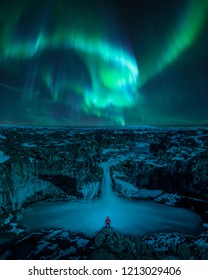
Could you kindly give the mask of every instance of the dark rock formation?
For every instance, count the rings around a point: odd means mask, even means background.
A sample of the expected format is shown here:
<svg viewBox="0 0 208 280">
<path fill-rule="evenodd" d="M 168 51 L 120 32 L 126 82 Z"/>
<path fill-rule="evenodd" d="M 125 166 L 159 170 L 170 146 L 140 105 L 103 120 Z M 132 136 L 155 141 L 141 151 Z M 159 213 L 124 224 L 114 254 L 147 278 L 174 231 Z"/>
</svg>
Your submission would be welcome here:
<svg viewBox="0 0 208 280">
<path fill-rule="evenodd" d="M 50 182 L 54 185 L 59 188 L 65 193 L 69 195 L 71 195 L 76 194 L 77 188 L 77 182 L 75 178 L 72 178 L 68 176 L 64 175 L 54 175 L 50 176 L 46 175 L 40 175 L 39 178 L 40 179 Z"/>
<path fill-rule="evenodd" d="M 154 259 L 158 257 L 155 253 L 153 247 L 143 242 L 141 238 L 132 236 L 124 235 L 118 232 L 111 228 L 103 228 L 96 236 L 94 242 L 96 249 L 92 256 L 97 259 L 97 253 L 100 259 L 101 256 L 103 260 L 106 255 L 111 255 L 113 259 Z M 103 258 L 102 256 L 103 253 Z"/>
<path fill-rule="evenodd" d="M 116 231 L 112 228 L 102 228 L 94 238 L 87 237 L 79 233 L 73 234 L 67 231 L 60 229 L 43 230 L 39 232 L 28 232 L 22 229 L 22 232 L 17 235 L 13 232 L 13 237 L 10 232 L 10 240 L 3 244 L 0 249 L 0 259 L 47 259 L 51 260 L 66 259 L 70 260 L 77 259 L 85 260 L 86 259 L 99 259 L 103 260 L 107 259 L 111 260 L 138 259 L 182 259 L 186 260 L 193 259 L 201 259 L 208 260 L 208 231 L 195 236 L 187 235 L 176 233 L 161 233 L 155 234 L 141 238 L 139 237 L 124 235 Z"/>
</svg>

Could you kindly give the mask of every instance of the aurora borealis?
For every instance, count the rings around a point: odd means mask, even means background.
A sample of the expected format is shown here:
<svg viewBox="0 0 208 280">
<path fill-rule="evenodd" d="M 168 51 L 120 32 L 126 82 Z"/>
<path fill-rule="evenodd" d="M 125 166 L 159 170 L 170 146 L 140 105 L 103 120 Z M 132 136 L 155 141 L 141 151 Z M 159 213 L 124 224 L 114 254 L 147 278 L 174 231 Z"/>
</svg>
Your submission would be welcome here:
<svg viewBox="0 0 208 280">
<path fill-rule="evenodd" d="M 207 95 L 208 81 L 207 77 L 208 59 L 208 36 L 206 31 L 208 24 L 208 2 L 204 0 L 167 1 L 163 0 L 141 1 L 114 0 L 110 1 L 87 0 L 69 1 L 64 0 L 50 1 L 16 0 L 18 1 L 1 1 L 0 20 L 1 29 L 0 34 L 0 123 L 4 124 L 89 126 L 97 125 L 174 124 L 201 124 L 208 123 L 208 99 Z"/>
</svg>

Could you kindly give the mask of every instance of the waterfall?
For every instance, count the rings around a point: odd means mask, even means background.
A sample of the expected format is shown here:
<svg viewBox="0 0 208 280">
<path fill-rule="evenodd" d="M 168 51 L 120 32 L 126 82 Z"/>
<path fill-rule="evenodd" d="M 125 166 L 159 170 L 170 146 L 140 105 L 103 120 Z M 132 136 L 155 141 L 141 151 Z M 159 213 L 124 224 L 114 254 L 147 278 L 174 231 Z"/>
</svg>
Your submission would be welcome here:
<svg viewBox="0 0 208 280">
<path fill-rule="evenodd" d="M 114 195 L 112 191 L 112 184 L 110 174 L 109 168 L 107 164 L 105 164 L 107 163 L 103 164 L 103 177 L 101 183 L 101 199 L 103 203 L 107 203 L 111 200 L 113 195 Z"/>
</svg>

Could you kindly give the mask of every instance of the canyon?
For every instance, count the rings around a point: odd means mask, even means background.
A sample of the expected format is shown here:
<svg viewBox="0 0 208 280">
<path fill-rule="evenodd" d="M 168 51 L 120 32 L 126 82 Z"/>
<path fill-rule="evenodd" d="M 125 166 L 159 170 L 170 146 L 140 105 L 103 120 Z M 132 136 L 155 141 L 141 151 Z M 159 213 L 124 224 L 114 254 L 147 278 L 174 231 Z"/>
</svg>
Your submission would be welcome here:
<svg viewBox="0 0 208 280">
<path fill-rule="evenodd" d="M 12 240 L 20 239 L 27 234 L 43 230 L 64 230 L 73 234 L 84 234 L 90 245 L 92 237 L 100 234 L 106 214 L 113 217 L 114 223 L 112 231 L 120 232 L 120 236 L 124 234 L 147 239 L 152 235 L 171 234 L 175 232 L 183 238 L 183 234 L 191 234 L 194 239 L 197 233 L 203 241 L 203 249 L 208 245 L 207 239 L 208 203 L 208 129 L 204 127 L 195 128 L 191 127 L 145 127 L 147 126 L 116 128 L 67 128 L 0 126 L 0 214 L 2 222 L 2 229 L 1 244 L 6 244 L 5 239 L 10 231 Z M 95 211 L 97 222 L 85 220 L 88 224 L 88 230 L 82 231 L 83 225 L 79 227 L 77 222 L 74 227 L 65 220 L 61 224 L 57 223 L 59 214 L 63 217 L 60 206 L 64 212 L 68 208 L 75 212 L 69 212 L 69 219 L 80 219 L 76 214 L 76 208 L 83 208 L 83 213 L 91 212 L 88 216 L 93 216 L 93 207 L 99 207 L 101 212 Z M 131 215 L 133 221 L 143 214 L 145 218 L 150 217 L 153 221 L 155 216 L 155 223 L 151 224 L 146 222 L 151 230 L 144 229 L 141 225 L 146 224 L 141 218 L 133 232 L 129 226 L 132 222 L 126 214 L 132 206 L 136 218 Z M 38 217 L 44 216 L 44 210 L 50 216 L 51 222 L 48 227 L 44 227 L 45 220 L 38 225 L 37 221 L 41 221 Z M 167 228 L 161 227 L 162 219 Z M 168 225 L 168 220 L 172 220 L 172 227 Z M 122 220 L 127 221 L 123 227 Z M 53 211 L 58 215 L 52 216 Z M 156 217 L 160 212 L 160 218 Z M 169 217 L 167 213 L 173 213 Z"/>
</svg>

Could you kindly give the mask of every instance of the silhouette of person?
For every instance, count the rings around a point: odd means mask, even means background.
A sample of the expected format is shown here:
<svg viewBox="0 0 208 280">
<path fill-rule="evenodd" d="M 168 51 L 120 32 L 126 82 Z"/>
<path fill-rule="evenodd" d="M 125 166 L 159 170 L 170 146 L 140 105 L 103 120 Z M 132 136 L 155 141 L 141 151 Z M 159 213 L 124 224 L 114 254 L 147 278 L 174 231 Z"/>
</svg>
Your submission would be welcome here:
<svg viewBox="0 0 208 280">
<path fill-rule="evenodd" d="M 111 221 L 109 217 L 107 215 L 106 221 L 105 219 L 106 228 L 109 227 L 110 229 L 110 225 Z"/>
</svg>

